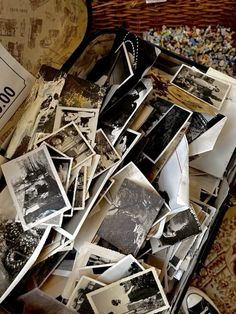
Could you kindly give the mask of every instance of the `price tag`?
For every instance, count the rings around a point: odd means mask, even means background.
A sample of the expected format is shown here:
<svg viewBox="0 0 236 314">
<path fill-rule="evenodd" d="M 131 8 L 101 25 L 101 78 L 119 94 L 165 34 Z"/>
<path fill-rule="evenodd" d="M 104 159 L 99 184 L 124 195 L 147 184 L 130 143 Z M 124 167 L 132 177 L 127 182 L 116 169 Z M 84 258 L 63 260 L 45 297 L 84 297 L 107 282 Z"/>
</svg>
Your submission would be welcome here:
<svg viewBox="0 0 236 314">
<path fill-rule="evenodd" d="M 11 117 L 17 109 L 22 103 L 28 95 L 34 81 L 34 77 L 17 62 L 7 51 L 4 47 L 0 44 L 0 99 L 0 130 Z"/>
</svg>

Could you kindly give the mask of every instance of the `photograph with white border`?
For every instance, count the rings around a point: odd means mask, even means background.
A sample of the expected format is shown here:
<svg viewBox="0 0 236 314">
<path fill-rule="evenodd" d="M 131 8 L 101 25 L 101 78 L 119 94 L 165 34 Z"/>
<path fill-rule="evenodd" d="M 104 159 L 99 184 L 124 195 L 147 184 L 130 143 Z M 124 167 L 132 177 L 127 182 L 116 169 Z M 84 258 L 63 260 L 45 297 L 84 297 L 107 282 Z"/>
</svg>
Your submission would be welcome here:
<svg viewBox="0 0 236 314">
<path fill-rule="evenodd" d="M 47 149 L 45 145 L 44 145 L 28 153 L 2 165 L 2 169 L 12 198 L 17 212 L 24 229 L 25 230 L 29 229 L 44 222 L 53 217 L 68 210 L 71 206 L 59 177 Z"/>
<path fill-rule="evenodd" d="M 68 107 L 58 106 L 56 111 L 56 115 L 54 124 L 54 128 L 53 130 L 54 132 L 72 121 L 76 124 L 81 132 L 93 147 L 94 144 L 97 127 L 99 111 L 99 109 L 85 108 L 72 107 Z"/>
<path fill-rule="evenodd" d="M 92 292 L 86 295 L 89 301 L 95 314 L 107 314 L 111 313 L 116 314 L 123 314 L 135 312 L 146 314 L 158 313 L 169 308 L 168 302 L 156 272 L 154 268 L 150 268 L 126 278 L 111 284 Z"/>
<path fill-rule="evenodd" d="M 195 69 L 190 67 L 183 64 L 175 75 L 172 79 L 170 83 L 176 86 L 192 96 L 196 98 L 213 107 L 218 110 L 220 109 L 230 89 L 231 85 L 203 73 Z"/>
</svg>

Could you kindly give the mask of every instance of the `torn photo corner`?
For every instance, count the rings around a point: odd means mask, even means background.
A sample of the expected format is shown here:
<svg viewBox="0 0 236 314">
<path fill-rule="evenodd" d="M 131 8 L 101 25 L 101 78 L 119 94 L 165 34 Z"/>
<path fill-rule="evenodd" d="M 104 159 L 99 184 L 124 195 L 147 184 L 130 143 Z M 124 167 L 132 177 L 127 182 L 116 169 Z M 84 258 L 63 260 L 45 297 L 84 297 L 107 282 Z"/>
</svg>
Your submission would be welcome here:
<svg viewBox="0 0 236 314">
<path fill-rule="evenodd" d="M 2 168 L 10 193 L 20 220 L 24 229 L 27 230 L 44 222 L 60 213 L 63 213 L 71 208 L 71 206 L 59 177 L 45 145 L 44 145 L 34 150 L 3 165 Z"/>
</svg>

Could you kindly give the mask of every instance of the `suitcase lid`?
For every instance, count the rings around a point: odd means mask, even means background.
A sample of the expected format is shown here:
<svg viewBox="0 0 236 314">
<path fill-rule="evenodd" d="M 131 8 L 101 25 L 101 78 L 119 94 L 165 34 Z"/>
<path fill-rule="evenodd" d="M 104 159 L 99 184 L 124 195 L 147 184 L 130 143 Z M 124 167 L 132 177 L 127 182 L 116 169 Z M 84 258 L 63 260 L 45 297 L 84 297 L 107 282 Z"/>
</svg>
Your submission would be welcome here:
<svg viewBox="0 0 236 314">
<path fill-rule="evenodd" d="M 0 41 L 5 48 L 10 52 L 12 56 L 26 68 L 30 72 L 35 76 L 42 64 L 46 64 L 58 69 L 62 66 L 72 53 L 80 44 L 84 38 L 88 27 L 89 13 L 89 1 L 82 0 L 19 0 L 2 0 L 0 8 Z"/>
</svg>

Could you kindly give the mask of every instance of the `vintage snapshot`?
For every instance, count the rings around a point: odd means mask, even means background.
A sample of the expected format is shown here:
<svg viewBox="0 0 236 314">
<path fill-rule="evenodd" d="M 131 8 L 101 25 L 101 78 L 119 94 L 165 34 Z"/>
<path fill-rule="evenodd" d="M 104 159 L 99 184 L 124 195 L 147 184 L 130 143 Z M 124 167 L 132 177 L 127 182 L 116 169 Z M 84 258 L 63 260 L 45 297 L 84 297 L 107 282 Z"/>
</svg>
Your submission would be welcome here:
<svg viewBox="0 0 236 314">
<path fill-rule="evenodd" d="M 176 74 L 171 81 L 172 84 L 180 88 L 189 94 L 197 98 L 218 110 L 221 108 L 222 104 L 226 97 L 230 89 L 230 85 L 224 82 L 209 76 L 199 71 L 185 65 L 182 65 L 178 72 Z"/>
<path fill-rule="evenodd" d="M 76 281 L 81 273 L 79 273 L 80 269 L 86 267 L 91 267 L 107 265 L 113 263 L 117 262 L 125 256 L 122 254 L 91 243 L 87 243 L 81 248 L 81 252 L 76 258 L 74 266 L 72 272 L 70 276 L 63 292 L 63 297 L 68 300 L 76 284 Z M 88 268 L 86 274 L 91 273 L 92 269 L 88 270 Z M 96 263 L 97 259 L 100 262 Z M 84 272 L 87 270 L 85 269 Z M 105 271 L 105 269 L 102 270 Z M 85 273 L 82 274 L 85 275 Z"/>
<path fill-rule="evenodd" d="M 83 210 L 85 206 L 86 191 L 87 173 L 87 167 L 82 165 L 76 177 L 75 184 L 75 188 L 74 197 L 72 202 L 72 206 L 74 210 Z"/>
<path fill-rule="evenodd" d="M 174 105 L 170 102 L 159 97 L 155 98 L 152 103 L 150 103 L 151 108 L 152 106 L 152 111 L 150 115 L 149 115 L 147 119 L 142 125 L 141 129 L 144 133 L 146 137 L 155 127 L 159 122 L 168 112 L 173 106 Z"/>
<path fill-rule="evenodd" d="M 149 134 L 147 143 L 143 150 L 143 155 L 151 161 L 151 162 L 156 163 L 160 158 L 187 122 L 193 113 L 176 105 L 173 105 L 163 118 L 155 126 Z"/>
<path fill-rule="evenodd" d="M 120 137 L 114 147 L 119 155 L 123 158 L 122 159 L 127 155 L 136 143 L 137 143 L 141 136 L 141 133 L 128 128 Z"/>
<path fill-rule="evenodd" d="M 74 168 L 81 164 L 92 157 L 95 153 L 93 149 L 84 137 L 76 125 L 72 122 L 64 126 L 48 137 L 41 140 L 38 145 L 42 142 L 46 142 L 47 143 L 68 156 L 73 158 L 73 168 Z"/>
<path fill-rule="evenodd" d="M 58 106 L 56 112 L 56 114 L 54 126 L 54 132 L 72 121 L 76 124 L 81 132 L 87 140 L 91 145 L 92 146 L 94 146 L 95 137 L 97 128 L 99 109 L 93 109 L 73 107 L 66 107 Z"/>
<path fill-rule="evenodd" d="M 69 182 L 71 171 L 73 159 L 68 157 L 52 157 L 52 160 L 55 167 L 57 171 L 58 175 L 65 190 L 67 192 L 69 186 Z"/>
<path fill-rule="evenodd" d="M 190 209 L 177 213 L 174 217 L 167 221 L 164 227 L 163 233 L 160 239 L 159 238 L 160 244 L 161 246 L 170 245 L 172 245 L 193 235 L 195 235 L 201 232 L 200 224 L 196 216 L 191 209 Z"/>
<path fill-rule="evenodd" d="M 90 304 L 88 300 L 86 295 L 90 292 L 94 291 L 100 288 L 105 286 L 105 284 L 94 279 L 92 279 L 86 276 L 82 276 L 75 288 L 66 306 L 71 309 L 75 310 L 79 313 L 84 314 L 92 313 L 93 312 Z"/>
<path fill-rule="evenodd" d="M 62 184 L 45 145 L 43 145 L 35 150 L 4 164 L 2 168 L 6 181 L 17 211 L 20 220 L 25 230 L 29 229 L 44 222 L 53 217 L 70 209 L 70 204 Z"/>
<path fill-rule="evenodd" d="M 158 313 L 169 308 L 169 305 L 159 280 L 155 270 L 153 268 L 146 270 L 111 284 L 92 292 L 87 295 L 89 301 L 95 314 L 106 313 L 122 314 L 129 313 L 142 313 L 147 314 Z"/>
<path fill-rule="evenodd" d="M 104 133 L 102 129 L 99 129 L 96 133 L 96 145 L 94 149 L 96 153 L 96 154 L 100 155 L 100 157 L 94 176 L 95 177 L 99 175 L 111 167 L 117 162 L 120 160 L 120 157 Z"/>
<path fill-rule="evenodd" d="M 0 218 L 0 238 L 1 242 L 0 253 L 0 302 L 2 302 L 16 285 L 23 277 L 33 264 L 40 252 L 45 242 L 51 228 L 34 228 L 25 232 L 23 229 L 21 224 L 11 219 L 5 217 L 1 215 Z"/>
<path fill-rule="evenodd" d="M 107 82 L 108 86 L 114 85 L 118 85 L 120 88 L 132 75 L 133 77 L 133 72 L 130 60 L 125 43 L 122 43 L 120 47 L 117 50 L 115 55 L 115 59 L 113 65 L 112 65 L 109 73 L 108 74 Z"/>
<path fill-rule="evenodd" d="M 142 186 L 128 179 L 124 179 L 118 192 L 117 193 L 115 198 L 111 197 L 112 195 L 108 192 L 106 197 L 109 201 L 111 205 L 105 218 L 98 232 L 98 235 L 121 250 L 124 254 L 132 254 L 136 256 L 145 239 L 147 234 L 153 223 L 163 203 L 163 199 L 156 193 L 146 189 Z"/>
<path fill-rule="evenodd" d="M 215 125 L 225 117 L 224 115 L 220 114 L 215 115 L 215 116 L 207 114 L 194 112 L 191 118 L 191 123 L 189 128 L 186 134 L 187 139 L 189 144 L 192 142 L 205 132 Z"/>
<path fill-rule="evenodd" d="M 99 119 L 99 124 L 113 145 L 115 144 L 119 137 L 122 133 L 128 126 L 137 111 L 141 105 L 144 99 L 145 99 L 152 89 L 152 83 L 150 79 L 142 79 L 135 87 L 116 104 L 102 113 Z"/>
<path fill-rule="evenodd" d="M 107 284 L 120 280 L 123 278 L 127 277 L 144 270 L 144 268 L 133 256 L 129 254 L 122 259 L 111 267 L 97 278 L 100 281 Z"/>
</svg>

